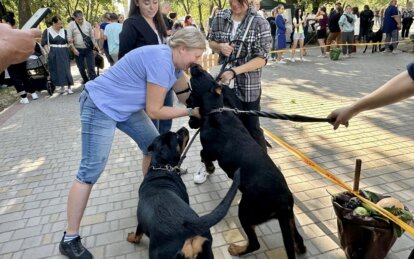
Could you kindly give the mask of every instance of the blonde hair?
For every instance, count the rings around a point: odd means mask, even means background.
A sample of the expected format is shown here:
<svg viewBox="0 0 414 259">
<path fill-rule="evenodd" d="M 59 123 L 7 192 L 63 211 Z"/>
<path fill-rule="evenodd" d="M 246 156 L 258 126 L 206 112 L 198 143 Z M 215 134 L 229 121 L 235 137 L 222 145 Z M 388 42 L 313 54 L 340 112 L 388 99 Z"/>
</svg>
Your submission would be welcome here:
<svg viewBox="0 0 414 259">
<path fill-rule="evenodd" d="M 169 39 L 168 43 L 171 48 L 175 48 L 181 46 L 188 47 L 186 48 L 206 49 L 206 39 L 204 35 L 196 28 L 192 26 L 188 26 L 174 33 L 174 35 Z"/>
</svg>

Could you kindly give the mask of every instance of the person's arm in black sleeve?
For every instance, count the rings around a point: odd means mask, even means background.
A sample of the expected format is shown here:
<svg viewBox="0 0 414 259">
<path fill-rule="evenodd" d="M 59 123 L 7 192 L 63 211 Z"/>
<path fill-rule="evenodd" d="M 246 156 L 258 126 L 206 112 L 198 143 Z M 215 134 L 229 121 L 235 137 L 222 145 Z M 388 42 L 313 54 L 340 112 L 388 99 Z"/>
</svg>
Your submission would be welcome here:
<svg viewBox="0 0 414 259">
<path fill-rule="evenodd" d="M 120 60 L 125 54 L 126 54 L 133 49 L 136 48 L 135 41 L 136 35 L 135 37 L 136 32 L 133 25 L 133 20 L 131 19 L 127 19 L 123 24 L 121 34 L 120 32 L 119 39 L 119 43 L 120 43 L 119 48 L 119 52 L 118 56 Z"/>
</svg>

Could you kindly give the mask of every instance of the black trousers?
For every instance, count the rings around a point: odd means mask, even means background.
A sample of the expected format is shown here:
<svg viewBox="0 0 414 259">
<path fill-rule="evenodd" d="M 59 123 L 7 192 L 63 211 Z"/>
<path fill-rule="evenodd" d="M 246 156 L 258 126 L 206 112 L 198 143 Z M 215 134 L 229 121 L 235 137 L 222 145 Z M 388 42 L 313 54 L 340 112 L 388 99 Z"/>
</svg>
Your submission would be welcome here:
<svg viewBox="0 0 414 259">
<path fill-rule="evenodd" d="M 27 92 L 32 94 L 35 90 L 30 81 L 26 68 L 26 61 L 18 64 L 10 65 L 7 69 L 14 86 L 18 94 L 24 98 L 25 97 L 26 97 Z"/>
<path fill-rule="evenodd" d="M 402 24 L 402 28 L 401 37 L 404 38 L 408 37 L 409 35 L 409 31 L 411 26 L 413 22 L 413 19 L 411 18 L 403 18 Z"/>
<path fill-rule="evenodd" d="M 261 147 L 266 151 L 267 151 L 266 142 L 262 129 L 260 127 L 259 117 L 257 116 L 243 115 L 240 117 L 242 122 L 250 134 Z M 260 96 L 256 101 L 252 102 L 242 102 L 243 110 L 255 110 L 260 111 Z"/>
</svg>

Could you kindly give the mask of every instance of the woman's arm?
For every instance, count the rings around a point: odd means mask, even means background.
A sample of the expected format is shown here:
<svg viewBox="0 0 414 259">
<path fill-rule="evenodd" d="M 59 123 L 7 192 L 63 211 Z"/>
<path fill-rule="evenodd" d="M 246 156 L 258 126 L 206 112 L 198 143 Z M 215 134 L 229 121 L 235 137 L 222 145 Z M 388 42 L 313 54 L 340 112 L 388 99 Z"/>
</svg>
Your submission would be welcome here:
<svg viewBox="0 0 414 259">
<path fill-rule="evenodd" d="M 186 105 L 186 101 L 191 93 L 191 92 L 189 88 L 188 81 L 185 75 L 183 74 L 175 83 L 173 86 L 173 89 L 175 93 L 179 93 L 180 92 L 185 91 L 188 89 L 189 91 L 181 93 L 182 94 L 177 95 L 178 100 L 182 103 Z"/>
<path fill-rule="evenodd" d="M 405 71 L 394 77 L 379 88 L 373 92 L 360 99 L 353 104 L 336 110 L 331 113 L 328 118 L 335 118 L 334 129 L 337 129 L 341 124 L 347 126 L 348 126 L 349 120 L 358 114 L 364 111 L 373 109 L 388 105 L 399 101 L 405 99 L 414 95 L 414 82 L 407 71 Z"/>
<path fill-rule="evenodd" d="M 158 85 L 150 83 L 147 83 L 146 111 L 150 118 L 154 119 L 165 120 L 177 118 L 187 116 L 194 116 L 200 118 L 199 109 L 197 108 L 192 109 L 190 108 L 184 108 L 172 107 L 164 106 L 164 102 L 168 89 Z M 182 87 L 183 81 L 185 78 L 181 77 L 174 86 L 177 89 L 185 90 Z M 188 98 L 188 94 L 185 94 L 186 98 L 183 102 Z M 184 97 L 180 98 L 180 102 L 181 101 Z"/>
<path fill-rule="evenodd" d="M 277 27 L 283 31 L 287 30 L 286 29 L 284 20 L 282 15 L 278 15 L 275 19 Z"/>
<path fill-rule="evenodd" d="M 164 106 L 164 102 L 168 89 L 151 83 L 147 83 L 146 111 L 150 118 L 155 119 L 164 120 L 177 118 L 187 116 L 189 115 L 189 110 L 185 108 L 180 108 Z"/>
<path fill-rule="evenodd" d="M 131 18 L 128 18 L 123 24 L 121 33 L 119 35 L 119 49 L 118 58 L 120 59 L 127 53 L 133 49 L 136 48 L 136 41 L 137 37 L 136 32 L 133 27 L 133 22 L 134 24 L 135 20 Z"/>
</svg>

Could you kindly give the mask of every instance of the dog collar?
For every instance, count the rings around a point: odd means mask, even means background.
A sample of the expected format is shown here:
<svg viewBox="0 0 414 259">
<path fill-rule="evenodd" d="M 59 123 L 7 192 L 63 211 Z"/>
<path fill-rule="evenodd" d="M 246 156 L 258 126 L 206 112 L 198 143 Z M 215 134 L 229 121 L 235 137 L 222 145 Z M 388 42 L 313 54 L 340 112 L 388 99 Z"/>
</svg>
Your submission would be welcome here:
<svg viewBox="0 0 414 259">
<path fill-rule="evenodd" d="M 207 113 L 207 115 L 210 115 L 216 113 L 228 112 L 232 112 L 236 114 L 239 114 L 240 112 L 240 110 L 236 109 L 238 108 L 233 109 L 225 107 L 221 107 L 221 108 L 214 109 Z"/>
<path fill-rule="evenodd" d="M 163 171 L 174 172 L 178 175 L 181 175 L 182 174 L 180 168 L 177 166 L 166 165 L 164 166 L 151 166 L 150 169 L 153 170 L 159 170 Z"/>
</svg>

